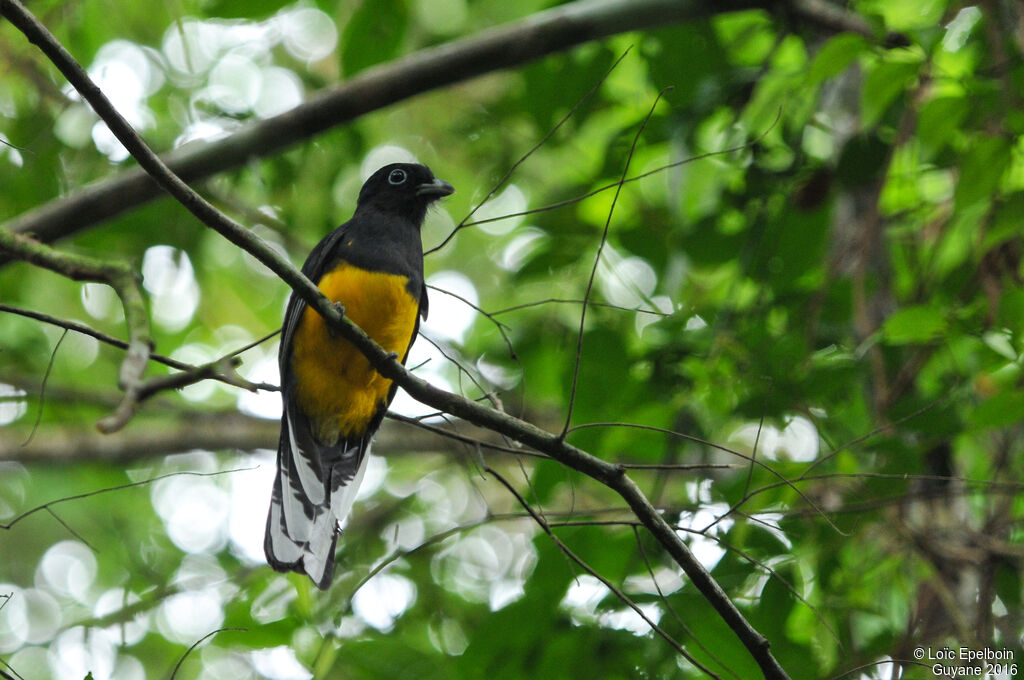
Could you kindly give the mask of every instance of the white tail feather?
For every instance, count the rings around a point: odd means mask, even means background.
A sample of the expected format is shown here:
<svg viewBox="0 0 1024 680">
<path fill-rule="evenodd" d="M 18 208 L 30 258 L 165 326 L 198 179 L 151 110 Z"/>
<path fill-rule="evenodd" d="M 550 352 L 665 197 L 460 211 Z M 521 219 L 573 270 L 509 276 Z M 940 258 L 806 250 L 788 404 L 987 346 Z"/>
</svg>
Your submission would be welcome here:
<svg viewBox="0 0 1024 680">
<path fill-rule="evenodd" d="M 314 505 L 321 505 L 324 501 L 325 494 L 323 481 L 317 471 L 313 469 L 305 452 L 299 447 L 294 435 L 294 429 L 286 412 L 284 416 L 286 421 L 291 448 L 291 455 L 295 463 L 301 485 L 309 501 Z"/>
</svg>

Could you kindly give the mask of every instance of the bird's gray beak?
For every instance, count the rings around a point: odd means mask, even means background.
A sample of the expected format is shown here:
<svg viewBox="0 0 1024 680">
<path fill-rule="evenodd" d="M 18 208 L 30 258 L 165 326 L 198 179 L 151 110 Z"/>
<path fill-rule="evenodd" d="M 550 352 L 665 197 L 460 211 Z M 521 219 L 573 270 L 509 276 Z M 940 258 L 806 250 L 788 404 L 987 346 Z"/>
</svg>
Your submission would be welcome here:
<svg viewBox="0 0 1024 680">
<path fill-rule="evenodd" d="M 425 196 L 438 198 L 452 194 L 455 190 L 453 186 L 447 182 L 435 178 L 432 182 L 421 184 L 417 186 L 416 191 L 417 196 Z"/>
</svg>

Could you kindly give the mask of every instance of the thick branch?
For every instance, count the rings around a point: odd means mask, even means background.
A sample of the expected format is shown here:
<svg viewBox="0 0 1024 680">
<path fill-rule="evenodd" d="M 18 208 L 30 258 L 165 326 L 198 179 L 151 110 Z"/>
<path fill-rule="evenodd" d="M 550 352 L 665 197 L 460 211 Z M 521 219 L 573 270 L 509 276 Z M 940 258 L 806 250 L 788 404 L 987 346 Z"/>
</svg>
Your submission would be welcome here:
<svg viewBox="0 0 1024 680">
<path fill-rule="evenodd" d="M 419 51 L 398 60 L 366 70 L 350 80 L 326 90 L 286 113 L 250 124 L 230 136 L 216 142 L 191 144 L 166 154 L 165 161 L 184 181 L 193 182 L 243 165 L 252 158 L 273 154 L 330 128 L 350 122 L 360 116 L 426 92 L 520 64 L 614 34 L 653 27 L 718 13 L 755 8 L 784 12 L 830 31 L 853 31 L 874 39 L 870 26 L 858 16 L 823 0 L 734 0 L 714 2 L 703 0 L 579 0 L 457 41 Z M 52 242 L 157 198 L 162 194 L 143 169 L 134 168 L 31 210 L 1 225 L 9 230 L 33 234 L 41 241 Z"/>
<path fill-rule="evenodd" d="M 771 654 L 767 640 L 750 625 L 673 529 L 650 503 L 622 467 L 608 463 L 531 424 L 462 397 L 437 388 L 407 371 L 394 355 L 385 351 L 353 323 L 286 259 L 282 257 L 260 239 L 217 210 L 192 190 L 155 155 L 94 84 L 82 68 L 38 21 L 16 0 L 0 0 L 4 15 L 47 55 L 103 119 L 114 134 L 148 173 L 165 189 L 205 224 L 246 250 L 278 275 L 335 330 L 360 350 L 381 375 L 396 382 L 417 400 L 480 426 L 488 428 L 547 454 L 558 461 L 603 483 L 618 492 L 745 645 L 769 680 L 789 679 L 787 675 Z M 593 6 L 605 8 L 619 6 L 617 2 L 601 2 Z"/>
<path fill-rule="evenodd" d="M 21 444 L 27 437 L 29 428 L 8 428 L 0 442 L 0 461 L 13 461 L 31 464 L 140 461 L 154 457 L 197 450 L 250 452 L 262 449 L 276 449 L 280 430 L 280 422 L 233 412 L 189 413 L 177 418 L 150 419 L 143 426 L 130 426 L 115 434 L 103 435 L 79 427 L 52 425 L 39 429 L 26 445 Z M 388 456 L 458 451 L 468 446 L 507 450 L 504 440 L 493 432 L 460 422 L 456 434 L 431 425 L 419 426 L 387 420 L 374 439 L 374 453 Z M 530 451 L 516 452 L 528 456 Z"/>
<path fill-rule="evenodd" d="M 166 155 L 166 162 L 182 179 L 191 182 L 240 166 L 253 158 L 279 151 L 316 134 L 402 100 L 487 73 L 507 68 L 608 35 L 686 19 L 709 12 L 708 4 L 697 0 L 587 0 L 558 7 L 459 41 L 422 50 L 388 64 L 372 68 L 339 85 L 321 93 L 296 108 L 272 118 L 253 123 L 226 138 L 213 143 L 183 147 Z M 15 218 L 3 226 L 14 231 L 33 233 L 42 241 L 53 241 L 156 198 L 162 193 L 142 169 L 133 169 L 92 185 L 66 198 L 57 199 Z"/>
<path fill-rule="evenodd" d="M 113 288 L 121 300 L 129 335 L 125 356 L 119 369 L 119 383 L 125 394 L 114 413 L 100 420 L 96 425 L 103 433 L 119 430 L 133 415 L 139 400 L 139 390 L 152 347 L 148 316 L 137 276 L 126 264 L 101 261 L 87 256 L 60 252 L 23 235 L 0 229 L 0 254 L 25 261 L 50 270 L 76 281 L 104 282 Z"/>
</svg>

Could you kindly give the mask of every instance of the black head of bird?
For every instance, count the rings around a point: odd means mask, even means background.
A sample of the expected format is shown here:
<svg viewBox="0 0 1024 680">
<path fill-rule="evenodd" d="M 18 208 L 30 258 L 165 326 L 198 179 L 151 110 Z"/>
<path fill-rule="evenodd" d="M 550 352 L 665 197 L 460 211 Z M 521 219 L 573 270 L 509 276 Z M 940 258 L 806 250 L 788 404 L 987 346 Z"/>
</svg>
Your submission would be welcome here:
<svg viewBox="0 0 1024 680">
<path fill-rule="evenodd" d="M 421 223 L 429 205 L 438 199 L 453 193 L 454 189 L 451 184 L 436 178 L 428 167 L 424 165 L 407 163 L 394 163 L 381 168 L 368 178 L 361 189 L 357 203 L 357 213 L 362 210 L 372 210 L 409 217 L 417 224 Z"/>
</svg>

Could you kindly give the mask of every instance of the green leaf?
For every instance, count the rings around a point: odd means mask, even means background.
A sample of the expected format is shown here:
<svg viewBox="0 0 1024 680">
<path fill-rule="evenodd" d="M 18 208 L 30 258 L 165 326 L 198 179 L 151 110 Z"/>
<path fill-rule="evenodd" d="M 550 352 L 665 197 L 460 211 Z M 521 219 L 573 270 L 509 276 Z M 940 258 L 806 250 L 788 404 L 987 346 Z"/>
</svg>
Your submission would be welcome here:
<svg viewBox="0 0 1024 680">
<path fill-rule="evenodd" d="M 974 426 L 982 428 L 990 428 L 1003 427 L 1018 424 L 1024 420 L 1024 392 L 1012 391 L 1004 391 L 981 403 L 971 414 L 970 421 Z"/>
<path fill-rule="evenodd" d="M 845 33 L 836 36 L 825 43 L 814 57 L 808 72 L 808 81 L 812 84 L 818 84 L 837 75 L 848 67 L 867 47 L 867 42 L 863 36 L 851 33 Z"/>
<path fill-rule="evenodd" d="M 931 341 L 946 331 L 947 323 L 941 309 L 931 305 L 919 305 L 901 309 L 890 316 L 883 325 L 882 329 L 883 337 L 888 344 L 894 345 L 917 344 Z"/>
<path fill-rule="evenodd" d="M 999 302 L 998 318 L 999 322 L 1005 326 L 1014 330 L 1019 333 L 1024 332 L 1024 290 L 1018 289 L 1014 289 L 1004 292 Z"/>
<path fill-rule="evenodd" d="M 1013 611 L 1020 611 L 1022 604 L 1022 594 L 1024 594 L 1020 572 L 1009 563 L 1004 561 L 999 563 L 996 569 L 994 581 L 996 592 L 1007 608 Z"/>
<path fill-rule="evenodd" d="M 958 209 L 994 197 L 1001 179 L 1011 159 L 1012 149 L 1007 140 L 1001 137 L 987 136 L 980 136 L 971 145 L 964 157 L 960 167 L 960 176 L 954 198 Z"/>
<path fill-rule="evenodd" d="M 917 77 L 919 64 L 904 62 L 882 62 L 869 72 L 865 81 L 861 98 L 861 115 L 863 129 L 870 129 L 877 125 L 891 105 Z"/>
<path fill-rule="evenodd" d="M 984 233 L 984 237 L 981 247 L 983 251 L 987 251 L 1005 242 L 1019 237 L 1024 219 L 1024 192 L 1016 192 L 1002 198 L 995 208 L 994 214 L 988 227 Z"/>
<path fill-rule="evenodd" d="M 342 65 L 344 76 L 349 77 L 371 66 L 388 60 L 397 55 L 406 31 L 408 20 L 408 13 L 403 0 L 365 0 L 356 11 L 346 26 L 343 34 Z"/>
<path fill-rule="evenodd" d="M 293 3 L 283 0 L 216 0 L 205 7 L 206 14 L 211 17 L 234 18 L 249 18 L 262 19 Z"/>
<path fill-rule="evenodd" d="M 941 150 L 954 139 L 954 134 L 963 123 L 970 109 L 969 101 L 963 97 L 941 97 L 927 101 L 922 105 L 918 115 L 918 134 L 922 143 L 934 152 Z"/>
</svg>

